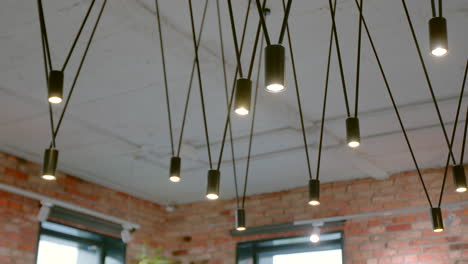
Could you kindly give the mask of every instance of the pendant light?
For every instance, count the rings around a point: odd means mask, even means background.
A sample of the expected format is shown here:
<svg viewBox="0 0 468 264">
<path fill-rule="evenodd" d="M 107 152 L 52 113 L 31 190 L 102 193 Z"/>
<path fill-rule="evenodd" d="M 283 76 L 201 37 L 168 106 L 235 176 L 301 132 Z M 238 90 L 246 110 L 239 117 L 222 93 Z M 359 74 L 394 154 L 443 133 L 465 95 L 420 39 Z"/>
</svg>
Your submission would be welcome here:
<svg viewBox="0 0 468 264">
<path fill-rule="evenodd" d="M 241 116 L 243 116 L 248 115 L 250 110 L 251 92 L 252 84 L 251 80 L 243 78 L 241 78 L 237 80 L 236 87 L 236 92 L 234 109 L 235 113 Z"/>
<path fill-rule="evenodd" d="M 188 112 L 188 108 L 190 104 L 191 93 L 194 79 L 197 60 L 194 59 L 192 65 L 191 73 L 185 98 L 185 103 L 181 125 L 176 153 L 174 150 L 173 144 L 174 144 L 172 133 L 172 121 L 169 121 L 169 128 L 172 156 L 170 165 L 169 178 L 170 182 L 180 182 L 181 159 L 180 156 L 182 148 L 187 117 Z M 209 1 L 205 1 L 201 21 L 199 26 L 200 30 L 197 37 L 197 47 L 199 47 L 202 37 L 202 33 L 204 32 L 208 2 Z M 156 10 L 158 26 L 160 37 L 161 57 L 164 61 L 162 64 L 164 69 L 166 68 L 165 64 L 165 60 L 162 37 L 162 31 L 160 28 L 161 24 L 159 12 L 159 8 L 158 1 L 156 1 Z M 168 120 L 171 119 L 170 103 L 168 97 L 169 91 L 167 83 L 167 75 L 165 69 L 163 72 L 164 76 L 164 80 L 166 93 L 166 104 L 168 115 Z"/>
<path fill-rule="evenodd" d="M 98 26 L 108 0 L 104 0 L 101 6 L 91 33 L 87 42 L 72 83 L 71 87 L 61 114 L 56 127 L 53 124 L 53 113 L 49 104 L 49 111 L 51 127 L 52 140 L 49 148 L 45 150 L 42 173 L 41 177 L 45 180 L 56 180 L 56 171 L 59 153 L 56 148 L 56 137 L 60 129 L 72 95 L 79 77 L 90 47 Z M 41 31 L 43 55 L 47 82 L 48 96 L 49 103 L 60 103 L 63 99 L 63 94 L 64 72 L 78 40 L 85 24 L 94 5 L 94 1 L 91 2 L 86 15 L 81 25 L 81 28 L 76 36 L 72 46 L 69 51 L 66 59 L 60 71 L 52 70 L 48 73 L 49 69 L 53 69 L 51 60 L 50 59 L 50 53 L 43 11 L 42 0 L 38 0 L 38 8 Z"/>
<path fill-rule="evenodd" d="M 208 173 L 207 180 L 208 178 L 207 186 L 207 190 L 206 197 L 210 200 L 217 200 L 219 197 L 220 174 L 220 172 L 221 171 L 212 169 L 208 171 Z"/>
<path fill-rule="evenodd" d="M 467 189 L 467 183 L 464 169 L 463 165 L 457 165 L 452 168 L 452 171 L 454 179 L 454 183 L 456 188 L 456 192 L 465 192 Z"/>
<path fill-rule="evenodd" d="M 465 151 L 466 142 L 468 129 L 468 107 L 467 109 L 464 130 L 462 145 L 461 153 L 460 157 L 460 161 L 459 165 L 455 165 L 452 169 L 452 171 L 454 179 L 454 183 L 456 187 L 456 192 L 462 193 L 467 191 L 467 184 L 465 172 L 463 164 Z M 460 97 L 460 101 L 459 105 L 461 104 L 461 100 L 463 95 L 466 79 L 468 72 L 468 61 L 465 70 L 465 74 L 461 93 Z M 458 118 L 456 118 L 456 121 L 458 121 Z"/>
<path fill-rule="evenodd" d="M 181 178 L 180 176 L 181 166 L 181 161 L 180 157 L 172 157 L 170 163 L 170 172 L 169 179 L 170 181 L 175 183 L 180 182 Z"/>
<path fill-rule="evenodd" d="M 62 71 L 52 70 L 50 73 L 49 77 L 48 94 L 48 100 L 49 102 L 54 104 L 58 104 L 62 102 L 63 93 L 63 89 L 64 75 Z"/>
<path fill-rule="evenodd" d="M 242 208 L 236 210 L 236 216 L 235 214 L 236 220 L 236 230 L 239 231 L 245 231 L 246 229 L 245 212 L 246 211 Z"/>
<path fill-rule="evenodd" d="M 159 0 L 155 0 L 155 5 L 157 22 L 159 37 L 162 67 L 163 71 L 163 76 L 165 92 L 168 121 L 169 134 L 170 138 L 171 151 L 172 157 L 170 161 L 169 180 L 172 182 L 176 183 L 181 181 L 180 173 L 181 167 L 181 160 L 179 156 L 179 153 L 175 154 L 174 143 L 173 131 L 172 126 L 172 118 L 170 104 L 170 100 L 168 83 L 167 74 L 165 54 L 164 44 L 160 16 Z"/>
<path fill-rule="evenodd" d="M 53 148 L 48 148 L 47 150 L 46 148 L 44 155 L 44 159 L 42 173 L 42 179 L 50 181 L 56 180 L 56 170 L 57 166 L 58 156 L 59 153 L 57 149 Z"/>
<path fill-rule="evenodd" d="M 437 57 L 445 56 L 448 52 L 447 28 L 446 20 L 444 17 L 438 16 L 440 17 L 435 17 L 429 20 L 429 28 L 430 46 L 431 54 Z"/>
<path fill-rule="evenodd" d="M 277 93 L 281 92 L 285 90 L 285 49 L 282 44 L 285 35 L 292 3 L 292 0 L 288 0 L 287 6 L 283 5 L 284 9 L 284 15 L 280 32 L 280 35 L 277 44 L 272 44 L 268 31 L 267 26 L 265 20 L 265 14 L 259 0 L 256 0 L 257 9 L 260 19 L 261 26 L 263 30 L 264 35 L 267 45 L 265 49 L 265 85 L 267 91 L 273 93 Z"/>
<path fill-rule="evenodd" d="M 436 208 L 431 208 L 432 221 L 433 227 L 433 231 L 436 232 L 440 232 L 444 231 L 443 219 L 441 209 L 442 208 L 438 207 Z"/>
<path fill-rule="evenodd" d="M 317 206 L 320 205 L 320 181 L 315 179 L 310 179 L 309 182 L 309 201 L 308 203 L 313 206 Z"/>
<path fill-rule="evenodd" d="M 360 136 L 359 119 L 355 117 L 350 117 L 346 119 L 347 143 L 350 148 L 356 148 L 360 146 Z"/>
<path fill-rule="evenodd" d="M 285 87 L 285 48 L 279 44 L 269 45 L 265 48 L 265 83 L 267 91 L 273 93 L 278 93 L 284 91 Z"/>
</svg>

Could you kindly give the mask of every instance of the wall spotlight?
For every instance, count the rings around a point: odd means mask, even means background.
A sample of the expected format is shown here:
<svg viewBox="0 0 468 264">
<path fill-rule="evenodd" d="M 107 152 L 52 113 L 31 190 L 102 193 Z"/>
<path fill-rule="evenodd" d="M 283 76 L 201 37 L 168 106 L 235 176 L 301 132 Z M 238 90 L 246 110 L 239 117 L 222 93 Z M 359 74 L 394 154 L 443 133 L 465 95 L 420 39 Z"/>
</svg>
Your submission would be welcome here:
<svg viewBox="0 0 468 264">
<path fill-rule="evenodd" d="M 318 243 L 320 240 L 320 228 L 317 226 L 316 225 L 313 229 L 312 233 L 309 238 L 312 243 Z"/>
</svg>

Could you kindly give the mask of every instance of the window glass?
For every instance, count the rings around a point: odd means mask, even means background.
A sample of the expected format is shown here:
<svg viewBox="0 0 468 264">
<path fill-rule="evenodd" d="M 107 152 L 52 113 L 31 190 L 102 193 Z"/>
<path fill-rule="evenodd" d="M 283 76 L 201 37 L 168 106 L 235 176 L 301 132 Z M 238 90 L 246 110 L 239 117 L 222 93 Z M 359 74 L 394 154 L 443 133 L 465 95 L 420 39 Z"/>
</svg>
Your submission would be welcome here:
<svg viewBox="0 0 468 264">
<path fill-rule="evenodd" d="M 290 263 L 299 264 L 322 263 L 333 264 L 343 264 L 342 239 L 342 234 L 338 232 L 326 233 L 320 235 L 320 241 L 317 243 L 310 242 L 309 236 L 290 237 L 259 241 L 247 242 L 239 243 L 237 249 L 237 254 L 238 264 L 292 264 Z"/>
<path fill-rule="evenodd" d="M 91 232 L 78 229 L 58 224 L 46 222 L 42 224 L 37 256 L 37 264 L 124 264 L 125 256 L 125 244 L 119 239 L 105 236 Z"/>
</svg>

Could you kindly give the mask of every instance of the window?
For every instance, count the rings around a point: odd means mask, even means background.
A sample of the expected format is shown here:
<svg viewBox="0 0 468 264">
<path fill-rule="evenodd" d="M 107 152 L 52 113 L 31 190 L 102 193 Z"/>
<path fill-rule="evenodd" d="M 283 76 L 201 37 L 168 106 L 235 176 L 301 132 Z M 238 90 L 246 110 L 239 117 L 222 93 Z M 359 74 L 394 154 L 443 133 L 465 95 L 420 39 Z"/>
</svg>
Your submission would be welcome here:
<svg viewBox="0 0 468 264">
<path fill-rule="evenodd" d="M 79 229 L 63 225 L 50 222 L 44 222 L 41 226 L 37 257 L 37 264 L 125 264 L 125 244 L 119 239 L 110 237 Z"/>
<path fill-rule="evenodd" d="M 342 239 L 342 233 L 326 233 L 321 235 L 319 243 L 311 243 L 308 236 L 281 238 L 270 240 L 239 243 L 237 247 L 237 264 L 300 264 L 317 263 L 338 264 L 343 264 Z"/>
</svg>

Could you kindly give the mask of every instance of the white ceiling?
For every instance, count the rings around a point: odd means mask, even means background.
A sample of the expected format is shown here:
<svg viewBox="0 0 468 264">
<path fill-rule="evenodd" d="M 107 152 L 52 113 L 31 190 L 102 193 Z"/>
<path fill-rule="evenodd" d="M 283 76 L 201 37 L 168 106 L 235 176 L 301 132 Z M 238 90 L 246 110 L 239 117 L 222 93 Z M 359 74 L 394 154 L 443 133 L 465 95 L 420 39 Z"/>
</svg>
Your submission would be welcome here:
<svg viewBox="0 0 468 264">
<path fill-rule="evenodd" d="M 182 203 L 204 199 L 208 163 L 198 88 L 195 78 L 183 148 L 183 181 L 173 185 L 167 180 L 170 149 L 162 72 L 154 12 L 154 2 L 150 0 L 111 0 L 108 4 L 92 45 L 57 141 L 60 152 L 60 169 L 81 178 L 161 203 Z M 36 3 L 28 0 L 3 0 L 0 12 L 0 149 L 39 162 L 50 140 L 45 84 Z M 325 182 L 367 177 L 384 178 L 392 173 L 415 169 L 400 130 L 367 38 L 363 35 L 360 105 L 362 145 L 357 152 L 343 146 L 345 111 L 337 61 L 334 54 L 328 104 L 325 141 L 321 178 Z M 445 162 L 447 150 L 400 1 L 364 0 L 365 16 L 370 27 L 421 167 L 441 166 Z M 260 89 L 248 194 L 276 191 L 306 185 L 308 177 L 291 69 L 287 67 L 288 91 L 273 96 Z M 312 169 L 315 175 L 318 133 L 324 86 L 330 26 L 328 1 L 295 0 L 293 4 L 290 21 L 308 138 L 312 159 Z M 465 64 L 468 57 L 468 2 L 464 0 L 444 1 L 444 14 L 448 21 L 450 54 L 441 60 L 428 56 L 427 20 L 431 17 L 428 0 L 411 0 L 408 4 L 448 131 L 451 132 Z M 166 45 L 172 111 L 176 138 L 179 133 L 193 55 L 187 0 L 161 0 L 160 4 Z M 200 51 L 201 65 L 213 159 L 218 159 L 226 106 L 220 56 L 215 1 L 209 1 L 207 20 Z M 60 66 L 91 0 L 43 0 L 54 64 Z M 339 0 L 337 20 L 350 102 L 354 105 L 354 92 L 358 13 L 352 0 Z M 244 177 L 250 119 L 233 117 L 234 140 L 240 180 Z M 232 83 L 235 60 L 225 0 L 220 0 L 229 74 L 228 83 Z M 221 190 L 223 199 L 235 197 L 229 146 L 224 153 Z M 268 20 L 271 36 L 276 39 L 282 18 L 282 8 L 279 0 L 269 0 L 272 13 Z M 252 9 L 246 45 L 247 55 L 242 58 L 246 69 L 249 60 L 257 21 L 256 10 Z M 81 40 L 66 74 L 66 89 L 67 93 L 84 44 Z M 248 0 L 234 0 L 237 27 L 240 31 Z M 200 24 L 203 0 L 194 0 L 196 23 Z M 460 127 L 454 152 L 459 156 L 462 125 Z M 84 37 L 88 37 L 91 27 L 86 27 Z M 57 117 L 61 107 L 54 108 Z M 96 17 L 96 10 L 91 17 L 92 22 Z"/>
</svg>

